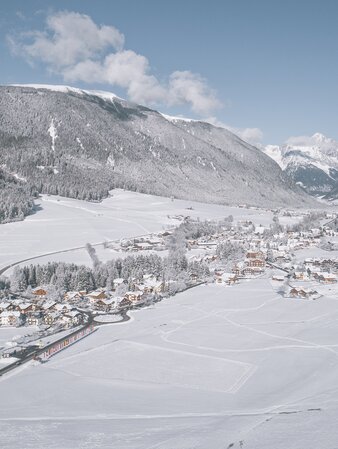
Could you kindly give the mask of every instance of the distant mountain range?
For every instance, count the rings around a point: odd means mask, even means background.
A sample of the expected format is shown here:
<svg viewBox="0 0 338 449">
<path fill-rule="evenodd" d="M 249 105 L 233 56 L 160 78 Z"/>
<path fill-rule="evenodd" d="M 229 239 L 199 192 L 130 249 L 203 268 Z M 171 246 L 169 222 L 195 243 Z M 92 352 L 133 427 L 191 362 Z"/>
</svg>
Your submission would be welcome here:
<svg viewBox="0 0 338 449">
<path fill-rule="evenodd" d="M 0 179 L 10 176 L 18 189 L 25 190 L 27 198 L 37 192 L 49 193 L 90 200 L 98 200 L 108 195 L 108 191 L 115 187 L 124 188 L 141 192 L 223 204 L 234 204 L 243 203 L 261 206 L 314 206 L 314 201 L 285 174 L 275 162 L 261 151 L 245 142 L 229 131 L 204 122 L 168 117 L 154 110 L 128 102 L 110 93 L 84 90 L 63 86 L 26 86 L 0 86 L 0 142 L 1 154 Z"/>
<path fill-rule="evenodd" d="M 288 174 L 295 182 L 306 190 L 309 194 L 323 197 L 330 200 L 338 198 L 338 142 L 319 133 L 317 133 L 310 137 L 306 137 L 292 138 L 289 143 L 281 146 L 273 145 L 268 145 L 262 151 L 277 162 L 284 172 Z"/>
</svg>

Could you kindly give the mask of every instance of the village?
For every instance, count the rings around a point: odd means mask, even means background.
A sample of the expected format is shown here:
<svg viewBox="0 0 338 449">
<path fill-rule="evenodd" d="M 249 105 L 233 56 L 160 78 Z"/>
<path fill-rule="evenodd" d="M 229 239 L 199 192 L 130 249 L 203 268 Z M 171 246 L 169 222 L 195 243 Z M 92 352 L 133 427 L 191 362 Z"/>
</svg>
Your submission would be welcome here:
<svg viewBox="0 0 338 449">
<path fill-rule="evenodd" d="M 218 232 L 185 239 L 185 255 L 190 265 L 185 284 L 179 291 L 205 283 L 213 283 L 220 288 L 225 288 L 260 277 L 269 278 L 273 290 L 279 293 L 281 298 L 303 300 L 316 300 L 323 294 L 337 294 L 336 288 L 338 277 L 338 258 L 333 256 L 338 233 L 327 221 L 334 221 L 334 216 L 326 214 L 321 225 L 303 230 L 288 229 L 279 225 L 278 218 L 270 228 L 255 224 L 248 220 L 229 221 L 223 226 L 218 227 Z M 55 298 L 49 285 L 41 285 L 25 293 L 10 290 L 0 303 L 0 327 L 35 329 L 36 338 L 41 338 L 84 325 L 90 320 L 97 323 L 118 321 L 116 317 L 125 316 L 128 310 L 149 306 L 172 295 L 170 284 L 176 281 L 149 271 L 140 278 L 126 279 L 122 277 L 112 279 L 111 289 L 99 288 L 93 291 L 82 290 L 65 292 L 62 298 Z M 131 239 L 125 239 L 114 245 L 103 244 L 108 250 L 113 248 L 123 253 L 159 253 L 167 251 L 167 239 L 175 230 L 167 230 L 158 233 Z M 326 257 L 297 257 L 298 253 L 317 248 Z M 1 347 L 1 357 L 10 357 L 15 348 L 14 344 Z M 192 269 L 201 265 L 208 267 L 202 275 L 200 270 Z M 189 223 L 189 217 L 179 217 L 181 223 Z M 227 290 L 225 297 L 231 293 Z"/>
</svg>

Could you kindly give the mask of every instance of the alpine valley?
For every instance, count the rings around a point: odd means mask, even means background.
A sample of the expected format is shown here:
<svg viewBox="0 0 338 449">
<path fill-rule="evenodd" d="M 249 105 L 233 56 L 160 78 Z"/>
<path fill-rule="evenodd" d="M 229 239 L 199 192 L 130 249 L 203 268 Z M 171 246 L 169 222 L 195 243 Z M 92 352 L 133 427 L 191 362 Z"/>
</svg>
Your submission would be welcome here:
<svg viewBox="0 0 338 449">
<path fill-rule="evenodd" d="M 312 192 L 311 188 L 301 176 L 301 167 L 294 170 L 289 168 L 290 150 L 271 148 L 266 154 L 242 140 L 229 131 L 204 122 L 166 116 L 154 110 L 128 102 L 110 93 L 98 91 L 89 91 L 63 86 L 32 85 L 0 86 L 0 142 L 1 154 L 0 177 L 0 222 L 21 219 L 32 211 L 34 204 L 33 199 L 40 193 L 54 194 L 93 201 L 100 200 L 108 196 L 111 189 L 120 188 L 158 195 L 172 196 L 178 198 L 230 205 L 243 203 L 260 206 L 316 207 L 317 202 L 291 179 L 288 174 Z M 315 164 L 306 164 L 307 170 L 317 170 L 321 177 L 316 190 L 328 192 L 335 184 L 338 174 L 336 170 L 322 170 Z M 328 166 L 334 159 L 338 170 L 338 161 L 333 156 L 334 147 L 325 146 Z M 276 154 L 282 154 L 285 172 L 269 156 Z M 304 156 L 299 156 L 300 160 L 309 160 Z"/>
</svg>

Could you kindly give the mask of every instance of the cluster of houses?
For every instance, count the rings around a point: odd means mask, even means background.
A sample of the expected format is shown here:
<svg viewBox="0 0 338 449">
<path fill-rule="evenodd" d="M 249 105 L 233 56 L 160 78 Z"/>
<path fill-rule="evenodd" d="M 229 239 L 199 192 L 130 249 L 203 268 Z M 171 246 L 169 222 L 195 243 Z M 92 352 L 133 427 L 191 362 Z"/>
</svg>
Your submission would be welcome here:
<svg viewBox="0 0 338 449">
<path fill-rule="evenodd" d="M 266 254 L 263 252 L 258 250 L 256 251 L 251 250 L 246 253 L 245 260 L 237 263 L 233 266 L 230 273 L 222 269 L 218 268 L 214 269 L 214 279 L 216 284 L 221 285 L 232 285 L 238 283 L 240 279 L 257 277 L 265 272 L 266 264 Z"/>
<path fill-rule="evenodd" d="M 57 324 L 65 326 L 75 326 L 81 324 L 83 321 L 83 314 L 81 313 L 72 306 L 68 304 L 60 303 L 54 301 L 46 300 L 48 292 L 43 289 L 38 289 L 33 292 L 33 296 L 30 300 L 25 298 L 25 302 L 21 299 L 13 299 L 10 301 L 5 301 L 0 303 L 0 326 L 12 326 L 17 327 L 22 325 L 37 326 L 44 325 L 49 326 Z"/>
<path fill-rule="evenodd" d="M 32 298 L 13 299 L 0 303 L 0 325 L 17 327 L 22 325 L 53 326 L 60 326 L 67 327 L 81 325 L 86 318 L 86 313 L 97 313 L 101 312 L 108 313 L 117 313 L 123 310 L 147 304 L 160 298 L 165 288 L 164 282 L 156 280 L 157 279 L 150 275 L 144 277 L 143 281 L 139 283 L 133 283 L 132 290 L 127 290 L 122 296 L 116 296 L 116 290 L 110 291 L 102 289 L 90 292 L 82 291 L 66 292 L 62 301 L 51 300 L 47 289 L 43 288 L 38 288 L 32 291 Z M 127 281 L 121 278 L 116 278 L 113 283 L 115 289 L 124 284 L 126 291 L 127 287 Z"/>
<path fill-rule="evenodd" d="M 297 285 L 293 286 L 291 281 L 312 281 L 323 284 L 336 284 L 338 280 L 338 259 L 332 258 L 311 258 L 305 259 L 303 265 L 295 265 L 294 260 L 296 250 L 320 246 L 322 241 L 323 237 L 337 237 L 338 233 L 327 226 L 312 229 L 305 231 L 285 231 L 274 234 L 264 235 L 266 229 L 262 226 L 256 226 L 250 221 L 244 220 L 217 234 L 189 241 L 190 249 L 206 249 L 206 255 L 200 255 L 194 259 L 212 264 L 216 268 L 213 268 L 214 282 L 219 285 L 232 285 L 238 283 L 241 279 L 257 277 L 265 273 L 267 267 L 272 268 L 281 268 L 288 274 L 288 278 L 284 275 L 273 275 L 273 280 L 280 282 L 289 282 L 286 296 L 297 298 L 311 298 L 315 299 L 320 296 L 315 289 Z M 220 243 L 227 241 L 238 243 L 247 250 L 244 258 L 230 268 L 222 266 L 221 262 L 213 250 Z"/>
<path fill-rule="evenodd" d="M 271 235 L 271 230 L 262 226 L 258 226 L 249 220 L 243 220 L 236 223 L 228 223 L 220 232 L 188 241 L 188 250 L 198 250 L 191 260 L 207 263 L 212 270 L 215 283 L 221 285 L 233 285 L 245 278 L 253 278 L 264 274 L 267 267 L 279 267 L 289 273 L 289 281 L 314 281 L 325 284 L 337 284 L 338 268 L 338 259 L 330 258 L 307 258 L 301 266 L 294 266 L 292 262 L 295 250 L 320 245 L 322 237 L 337 236 L 337 232 L 328 227 L 314 228 L 307 231 L 284 231 Z M 111 292 L 103 289 L 91 292 L 83 291 L 67 292 L 62 300 L 54 301 L 45 288 L 38 288 L 33 291 L 31 296 L 0 302 L 0 326 L 40 325 L 51 326 L 75 326 L 81 324 L 87 317 L 86 313 L 117 313 L 126 309 L 141 306 L 159 299 L 169 287 L 150 273 L 142 279 L 128 284 L 126 280 L 121 278 L 114 279 Z M 165 238 L 173 232 L 169 230 L 160 233 L 121 241 L 120 248 L 124 251 L 159 250 L 165 249 Z M 247 250 L 242 260 L 231 266 L 222 265 L 216 251 L 217 245 L 229 241 L 240 245 Z M 295 282 L 296 286 L 290 286 L 288 296 L 302 298 L 316 297 L 317 293 L 314 289 L 304 287 Z M 192 272 L 189 276 L 194 283 L 201 280 Z M 285 276 L 274 275 L 276 281 L 285 282 Z"/>
<path fill-rule="evenodd" d="M 334 258 L 306 258 L 301 266 L 295 266 L 293 273 L 293 279 L 300 281 L 315 281 L 326 284 L 333 284 L 337 283 L 338 267 L 338 259 Z"/>
<path fill-rule="evenodd" d="M 146 236 L 142 236 L 136 237 L 132 239 L 121 239 L 118 249 L 124 252 L 154 251 L 162 251 L 166 249 L 165 238 L 170 235 L 173 231 L 168 230 L 155 234 L 148 235 Z"/>
</svg>

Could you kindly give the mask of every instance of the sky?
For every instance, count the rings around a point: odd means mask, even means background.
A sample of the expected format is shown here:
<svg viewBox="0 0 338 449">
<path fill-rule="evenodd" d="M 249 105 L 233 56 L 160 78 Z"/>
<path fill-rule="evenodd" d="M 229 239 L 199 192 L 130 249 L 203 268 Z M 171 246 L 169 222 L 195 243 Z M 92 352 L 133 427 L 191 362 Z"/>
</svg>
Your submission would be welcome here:
<svg viewBox="0 0 338 449">
<path fill-rule="evenodd" d="M 295 136 L 310 136 L 317 131 L 338 140 L 338 25 L 338 0 L 208 0 L 143 0 L 61 0 L 57 1 L 43 0 L 0 0 L 0 84 L 25 83 L 63 84 L 84 88 L 111 91 L 124 98 L 152 107 L 168 114 L 207 120 L 215 124 L 226 126 L 247 140 L 257 144 L 280 144 Z"/>
</svg>

